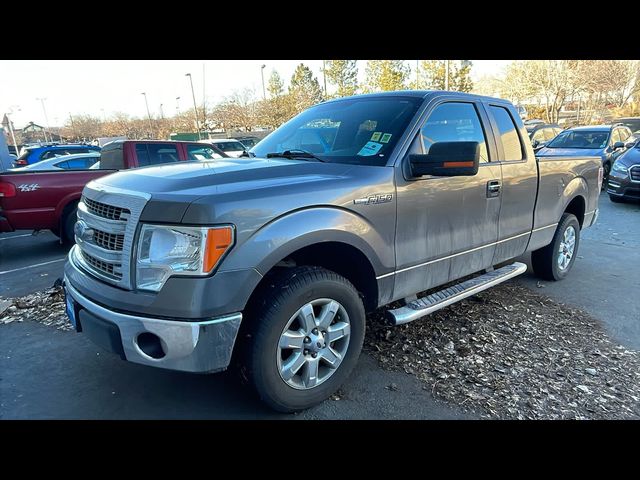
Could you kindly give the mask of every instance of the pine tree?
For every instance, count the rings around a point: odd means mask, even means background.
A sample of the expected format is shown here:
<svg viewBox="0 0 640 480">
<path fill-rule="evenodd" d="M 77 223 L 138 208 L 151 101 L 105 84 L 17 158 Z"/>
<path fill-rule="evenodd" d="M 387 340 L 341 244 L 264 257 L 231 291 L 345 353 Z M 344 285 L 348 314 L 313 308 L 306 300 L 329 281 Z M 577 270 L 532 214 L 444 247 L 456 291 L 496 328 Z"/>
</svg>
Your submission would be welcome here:
<svg viewBox="0 0 640 480">
<path fill-rule="evenodd" d="M 356 60 L 331 60 L 327 62 L 325 73 L 329 83 L 336 86 L 337 90 L 334 96 L 339 97 L 350 96 L 355 94 L 358 88 L 357 79 L 358 70 L 357 69 Z"/>
<path fill-rule="evenodd" d="M 409 68 L 402 60 L 373 60 L 367 62 L 366 71 L 366 77 L 364 91 L 368 92 L 402 90 L 407 88 L 407 83 L 409 75 Z"/>
<path fill-rule="evenodd" d="M 323 100 L 323 95 L 317 78 L 313 76 L 313 72 L 305 65 L 301 63 L 296 68 L 291 78 L 289 89 L 289 93 L 292 98 L 293 106 L 297 113 Z"/>
<path fill-rule="evenodd" d="M 439 90 L 444 90 L 446 86 L 445 78 L 446 74 L 446 68 L 445 61 L 437 60 L 426 60 L 422 62 L 419 77 L 419 88 Z M 449 90 L 464 92 L 470 92 L 473 88 L 473 83 L 470 76 L 471 64 L 464 64 L 461 62 L 449 61 Z"/>
</svg>

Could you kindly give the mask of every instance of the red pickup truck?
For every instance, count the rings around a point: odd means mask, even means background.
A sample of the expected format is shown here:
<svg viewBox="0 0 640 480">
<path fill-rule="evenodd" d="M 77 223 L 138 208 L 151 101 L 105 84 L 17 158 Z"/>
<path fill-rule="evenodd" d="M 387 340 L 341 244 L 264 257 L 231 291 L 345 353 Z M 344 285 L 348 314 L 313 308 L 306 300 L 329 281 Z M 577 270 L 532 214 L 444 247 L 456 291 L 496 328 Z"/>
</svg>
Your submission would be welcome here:
<svg viewBox="0 0 640 480">
<path fill-rule="evenodd" d="M 121 140 L 104 146 L 98 163 L 88 170 L 44 171 L 20 171 L 0 173 L 0 232 L 10 232 L 23 229 L 34 230 L 49 229 L 63 241 L 71 244 L 74 240 L 73 228 L 76 221 L 76 208 L 84 187 L 89 181 L 119 170 L 189 160 L 209 160 L 228 156 L 213 145 L 194 142 Z"/>
</svg>

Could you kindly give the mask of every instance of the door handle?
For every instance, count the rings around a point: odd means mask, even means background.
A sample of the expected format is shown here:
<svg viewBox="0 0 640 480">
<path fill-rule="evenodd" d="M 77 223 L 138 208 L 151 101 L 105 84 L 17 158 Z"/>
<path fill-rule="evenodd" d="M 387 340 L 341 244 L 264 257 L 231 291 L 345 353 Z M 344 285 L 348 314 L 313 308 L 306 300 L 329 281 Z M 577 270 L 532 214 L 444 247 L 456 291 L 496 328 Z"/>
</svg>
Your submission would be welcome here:
<svg viewBox="0 0 640 480">
<path fill-rule="evenodd" d="M 486 193 L 487 198 L 499 197 L 500 193 L 501 187 L 501 182 L 498 180 L 492 180 L 487 182 Z"/>
</svg>

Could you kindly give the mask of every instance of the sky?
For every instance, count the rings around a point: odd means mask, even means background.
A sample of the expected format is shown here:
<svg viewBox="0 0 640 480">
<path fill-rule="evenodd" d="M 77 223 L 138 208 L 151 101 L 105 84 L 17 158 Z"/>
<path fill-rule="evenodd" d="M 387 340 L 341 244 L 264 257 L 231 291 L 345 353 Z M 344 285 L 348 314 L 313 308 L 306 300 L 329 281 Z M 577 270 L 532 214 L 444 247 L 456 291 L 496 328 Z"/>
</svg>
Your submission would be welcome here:
<svg viewBox="0 0 640 480">
<path fill-rule="evenodd" d="M 160 116 L 160 104 L 166 117 L 193 106 L 193 98 L 187 73 L 191 73 L 196 100 L 200 106 L 204 94 L 208 106 L 220 101 L 235 91 L 248 88 L 254 91 L 257 99 L 262 96 L 261 66 L 266 65 L 264 70 L 265 84 L 275 68 L 287 84 L 296 66 L 301 62 L 311 68 L 322 85 L 322 60 L 153 60 L 78 60 L 14 61 L 0 60 L 0 120 L 4 113 L 10 113 L 16 128 L 22 128 L 30 121 L 46 126 L 45 109 L 50 127 L 57 127 L 69 121 L 69 114 L 89 114 L 108 118 L 112 113 L 123 112 L 135 117 L 146 117 L 145 91 L 150 113 L 154 117 Z M 472 78 L 476 79 L 486 75 L 498 75 L 510 61 L 500 60 L 473 60 Z M 358 61 L 359 75 L 363 80 L 366 61 Z M 408 66 L 415 67 L 416 60 L 407 60 Z"/>
</svg>

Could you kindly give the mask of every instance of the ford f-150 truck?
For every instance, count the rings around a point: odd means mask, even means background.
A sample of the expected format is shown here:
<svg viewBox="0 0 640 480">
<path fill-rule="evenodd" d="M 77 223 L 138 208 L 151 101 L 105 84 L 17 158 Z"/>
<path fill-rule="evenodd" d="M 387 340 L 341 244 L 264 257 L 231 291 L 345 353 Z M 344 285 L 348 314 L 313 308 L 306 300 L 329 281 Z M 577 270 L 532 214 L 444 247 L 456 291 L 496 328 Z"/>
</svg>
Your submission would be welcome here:
<svg viewBox="0 0 640 480">
<path fill-rule="evenodd" d="M 74 235 L 73 230 L 76 219 L 77 205 L 84 187 L 90 181 L 120 170 L 187 160 L 204 160 L 228 156 L 215 147 L 194 142 L 121 140 L 106 145 L 101 152 L 100 169 L 57 171 L 14 171 L 0 174 L 0 232 L 9 232 L 22 229 L 37 230 L 49 229 L 64 242 L 73 243 Z"/>
<path fill-rule="evenodd" d="M 84 189 L 75 230 L 77 244 L 69 253 L 64 280 L 69 318 L 77 330 L 128 361 L 175 370 L 206 373 L 220 371 L 237 364 L 265 402 L 277 410 L 289 412 L 307 408 L 327 398 L 344 382 L 359 358 L 366 325 L 366 313 L 399 300 L 387 314 L 392 325 L 410 322 L 524 272 L 527 265 L 513 260 L 529 251 L 536 274 L 551 281 L 565 278 L 576 260 L 581 230 L 596 222 L 602 170 L 600 157 L 536 158 L 514 105 L 504 100 L 452 92 L 406 91 L 348 97 L 319 104 L 294 117 L 250 150 L 249 157 L 200 163 L 191 162 L 122 172 L 92 181 Z"/>
</svg>

